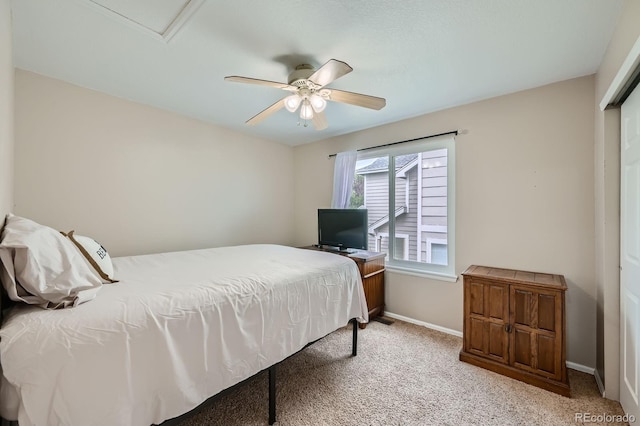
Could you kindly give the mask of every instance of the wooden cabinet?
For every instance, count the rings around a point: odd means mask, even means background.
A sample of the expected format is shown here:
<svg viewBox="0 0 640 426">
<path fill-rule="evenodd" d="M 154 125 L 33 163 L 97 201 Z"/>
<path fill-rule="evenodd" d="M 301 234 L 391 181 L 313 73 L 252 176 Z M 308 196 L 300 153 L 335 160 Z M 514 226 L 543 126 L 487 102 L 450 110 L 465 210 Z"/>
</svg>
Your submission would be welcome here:
<svg viewBox="0 0 640 426">
<path fill-rule="evenodd" d="M 366 300 L 369 313 L 369 319 L 370 321 L 376 317 L 383 315 L 385 306 L 384 289 L 385 253 L 365 251 L 361 250 L 355 253 L 339 252 L 332 250 L 328 250 L 315 246 L 306 246 L 300 248 L 325 251 L 346 256 L 355 261 L 358 266 L 362 280 Z M 365 328 L 367 324 L 360 324 L 360 328 Z"/>
<path fill-rule="evenodd" d="M 463 347 L 459 359 L 566 396 L 571 396 L 566 368 L 565 295 L 567 287 L 563 276 L 472 265 L 463 273 L 464 299 Z"/>
</svg>

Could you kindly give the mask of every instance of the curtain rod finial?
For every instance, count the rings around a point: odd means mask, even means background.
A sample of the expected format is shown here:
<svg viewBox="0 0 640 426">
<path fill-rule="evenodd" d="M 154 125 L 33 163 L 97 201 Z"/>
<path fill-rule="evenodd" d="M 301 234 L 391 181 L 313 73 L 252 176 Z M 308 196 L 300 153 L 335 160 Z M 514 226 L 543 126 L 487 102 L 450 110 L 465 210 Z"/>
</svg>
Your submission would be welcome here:
<svg viewBox="0 0 640 426">
<path fill-rule="evenodd" d="M 458 134 L 463 134 L 461 135 L 467 134 L 469 133 L 468 129 L 460 129 L 462 130 L 458 130 Z"/>
</svg>

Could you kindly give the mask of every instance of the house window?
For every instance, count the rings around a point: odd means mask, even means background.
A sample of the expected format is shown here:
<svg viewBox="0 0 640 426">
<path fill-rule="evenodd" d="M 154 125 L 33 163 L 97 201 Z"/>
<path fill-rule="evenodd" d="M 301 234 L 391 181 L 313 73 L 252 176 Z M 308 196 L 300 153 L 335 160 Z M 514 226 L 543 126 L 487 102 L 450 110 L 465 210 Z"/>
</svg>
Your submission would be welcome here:
<svg viewBox="0 0 640 426">
<path fill-rule="evenodd" d="M 426 242 L 426 262 L 428 263 L 446 265 L 447 263 L 447 241 L 443 239 L 436 239 L 428 238 Z"/>
<path fill-rule="evenodd" d="M 408 260 L 409 248 L 409 235 L 396 234 L 394 248 L 395 258 Z M 376 235 L 375 242 L 372 246 L 370 243 L 368 249 L 372 251 L 383 252 L 387 253 L 387 259 L 388 261 L 389 245 L 388 240 L 389 234 L 385 232 L 381 232 Z"/>
<path fill-rule="evenodd" d="M 356 170 L 356 177 L 351 200 L 351 208 L 368 208 L 369 250 L 387 252 L 387 267 L 392 270 L 429 275 L 451 280 L 455 279 L 454 251 L 455 233 L 454 227 L 455 171 L 454 140 L 452 136 L 447 136 L 383 148 L 372 152 L 364 151 L 359 154 Z"/>
</svg>

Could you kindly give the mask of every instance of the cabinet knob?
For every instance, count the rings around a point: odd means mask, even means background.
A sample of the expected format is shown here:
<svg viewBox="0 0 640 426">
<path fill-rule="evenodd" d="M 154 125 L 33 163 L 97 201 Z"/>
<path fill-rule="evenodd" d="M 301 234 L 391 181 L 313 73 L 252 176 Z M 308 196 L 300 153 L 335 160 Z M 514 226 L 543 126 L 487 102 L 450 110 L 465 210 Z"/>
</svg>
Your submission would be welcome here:
<svg viewBox="0 0 640 426">
<path fill-rule="evenodd" d="M 512 325 L 510 324 L 506 324 L 505 326 L 505 330 L 507 333 L 511 333 L 512 329 Z"/>
</svg>

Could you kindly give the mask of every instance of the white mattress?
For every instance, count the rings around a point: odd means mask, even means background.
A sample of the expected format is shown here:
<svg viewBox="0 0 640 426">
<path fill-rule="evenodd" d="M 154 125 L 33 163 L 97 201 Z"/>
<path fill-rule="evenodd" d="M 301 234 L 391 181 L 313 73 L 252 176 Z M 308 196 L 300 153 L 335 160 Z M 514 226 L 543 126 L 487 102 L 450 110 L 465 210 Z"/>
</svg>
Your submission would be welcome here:
<svg viewBox="0 0 640 426">
<path fill-rule="evenodd" d="M 104 286 L 93 301 L 70 309 L 52 311 L 24 305 L 7 316 L 0 332 L 0 353 L 3 372 L 1 413 L 4 418 L 17 419 L 21 425 L 148 425 L 161 422 L 191 410 L 209 397 L 282 360 L 311 342 L 347 324 L 350 318 L 368 321 L 367 307 L 357 266 L 351 259 L 333 254 L 273 245 L 249 245 L 119 258 L 114 259 L 115 276 L 121 282 Z M 351 341 L 345 341 L 345 353 L 349 353 Z M 11 393 L 17 396 L 12 403 Z"/>
</svg>

